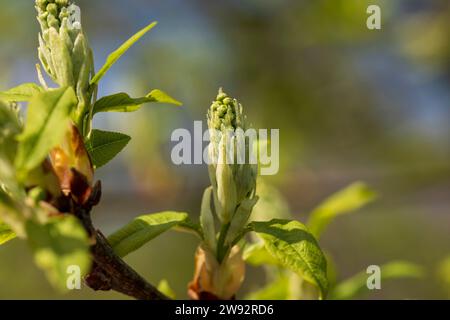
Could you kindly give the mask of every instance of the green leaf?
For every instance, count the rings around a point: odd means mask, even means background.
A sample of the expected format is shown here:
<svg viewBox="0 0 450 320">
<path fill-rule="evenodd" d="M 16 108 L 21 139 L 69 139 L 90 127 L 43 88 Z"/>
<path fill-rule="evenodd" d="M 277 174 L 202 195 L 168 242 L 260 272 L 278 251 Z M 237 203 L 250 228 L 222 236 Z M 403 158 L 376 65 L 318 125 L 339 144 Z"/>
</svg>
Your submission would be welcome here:
<svg viewBox="0 0 450 320">
<path fill-rule="evenodd" d="M 206 188 L 204 192 L 201 205 L 200 222 L 201 227 L 203 234 L 204 240 L 208 247 L 214 252 L 216 248 L 216 234 L 214 222 L 214 218 L 213 214 L 211 210 L 211 198 L 213 190 L 211 186 Z"/>
<path fill-rule="evenodd" d="M 28 241 L 33 251 L 36 264 L 44 270 L 49 280 L 54 286 L 62 291 L 67 291 L 68 269 L 71 266 L 76 266 L 80 268 L 81 276 L 85 275 L 89 270 L 91 264 L 88 235 L 77 219 L 72 216 L 65 216 L 63 217 L 53 218 L 45 224 L 40 224 L 31 220 L 26 223 L 26 230 L 28 237 Z"/>
<path fill-rule="evenodd" d="M 25 83 L 4 92 L 0 92 L 0 99 L 9 102 L 21 102 L 28 101 L 35 95 L 44 91 L 44 88 L 34 83 Z"/>
<path fill-rule="evenodd" d="M 8 159 L 8 162 L 13 162 L 16 154 L 17 149 L 17 145 L 16 136 L 21 132 L 22 128 L 18 115 L 17 111 L 15 110 L 9 105 L 0 101 L 0 144 L 1 148 L 0 154 Z"/>
<path fill-rule="evenodd" d="M 244 300 L 288 300 L 290 296 L 290 278 L 284 274 L 280 274 L 276 279 L 264 287 L 247 295 Z"/>
<path fill-rule="evenodd" d="M 26 192 L 19 184 L 16 178 L 15 170 L 13 166 L 3 153 L 3 150 L 0 149 L 0 244 L 10 240 L 12 236 L 10 229 L 19 236 L 24 236 L 24 220 L 23 209 L 26 198 Z"/>
<path fill-rule="evenodd" d="M 182 104 L 166 94 L 159 90 L 154 90 L 147 95 L 147 96 L 139 98 L 131 98 L 128 94 L 124 93 L 120 93 L 104 97 L 98 100 L 94 105 L 93 109 L 93 113 L 96 114 L 100 112 L 133 112 L 139 110 L 143 104 L 148 103 L 156 102 L 173 104 L 178 105 Z"/>
<path fill-rule="evenodd" d="M 176 100 L 163 91 L 157 89 L 153 89 L 146 97 L 146 98 L 152 100 L 149 102 L 164 103 L 176 105 L 181 107 L 182 103 Z"/>
<path fill-rule="evenodd" d="M 330 294 L 330 299 L 344 300 L 353 298 L 358 295 L 371 292 L 367 287 L 367 280 L 369 275 L 364 271 L 363 271 L 338 284 L 332 291 Z M 424 276 L 424 271 L 422 267 L 412 263 L 404 261 L 394 261 L 380 266 L 381 272 L 381 281 L 393 279 L 408 278 L 420 278 Z"/>
<path fill-rule="evenodd" d="M 164 279 L 160 281 L 157 287 L 158 290 L 162 293 L 168 297 L 172 299 L 176 299 L 176 295 L 172 288 L 170 286 L 167 280 L 165 279 Z"/>
<path fill-rule="evenodd" d="M 200 239 L 203 239 L 203 233 L 200 224 L 195 223 L 188 218 L 174 227 L 174 231 L 182 232 L 184 233 L 188 233 L 196 236 Z"/>
<path fill-rule="evenodd" d="M 280 219 L 274 219 L 267 222 L 252 222 L 251 227 L 264 241 L 267 251 L 275 258 L 279 261 L 282 266 L 295 272 L 300 275 L 303 279 L 315 285 L 320 289 L 322 298 L 325 297 L 328 289 L 327 268 L 326 259 L 317 242 L 313 235 L 307 229 L 304 225 L 297 221 L 284 220 Z"/>
<path fill-rule="evenodd" d="M 15 238 L 16 236 L 16 235 L 6 224 L 1 221 L 0 222 L 0 245 L 1 245 Z"/>
<path fill-rule="evenodd" d="M 270 254 L 267 250 L 265 246 L 264 242 L 260 242 L 252 244 L 246 246 L 243 253 L 243 259 L 249 264 L 254 266 L 269 265 L 280 265 L 279 261 Z"/>
<path fill-rule="evenodd" d="M 28 109 L 27 121 L 23 132 L 19 137 L 18 153 L 15 161 L 15 165 L 21 179 L 25 178 L 26 174 L 41 163 L 47 156 L 50 150 L 58 144 L 62 140 L 67 129 L 72 109 L 77 105 L 77 99 L 73 88 L 62 88 L 45 92 L 34 96 L 30 101 Z"/>
<path fill-rule="evenodd" d="M 356 182 L 332 195 L 316 208 L 311 214 L 307 225 L 310 230 L 318 239 L 326 226 L 336 217 L 340 215 L 352 212 L 362 207 L 372 201 L 376 198 L 376 194 L 373 190 L 363 183 L 359 182 Z"/>
<path fill-rule="evenodd" d="M 110 161 L 119 153 L 123 150 L 130 140 L 131 138 L 126 135 L 121 133 L 104 131 L 98 130 L 93 130 L 90 139 L 87 141 L 86 146 L 89 153 L 92 161 L 95 168 L 98 168 L 104 165 Z"/>
<path fill-rule="evenodd" d="M 123 44 L 115 51 L 109 55 L 104 65 L 99 71 L 92 79 L 90 83 L 92 85 L 97 85 L 100 80 L 112 66 L 124 53 L 157 24 L 157 22 L 153 22 L 144 28 L 134 35 Z"/>
<path fill-rule="evenodd" d="M 188 215 L 184 213 L 169 211 L 145 215 L 136 218 L 128 224 L 108 237 L 109 242 L 117 254 L 122 257 L 138 249 L 148 242 L 162 233 L 178 225 L 188 219 Z"/>
</svg>

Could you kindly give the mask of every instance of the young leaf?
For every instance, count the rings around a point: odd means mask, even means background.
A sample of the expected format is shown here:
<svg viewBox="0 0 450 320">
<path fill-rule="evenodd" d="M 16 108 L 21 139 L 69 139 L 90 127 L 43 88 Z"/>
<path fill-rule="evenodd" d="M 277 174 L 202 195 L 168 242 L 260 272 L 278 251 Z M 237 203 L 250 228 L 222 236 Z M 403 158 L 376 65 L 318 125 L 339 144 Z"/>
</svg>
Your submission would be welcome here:
<svg viewBox="0 0 450 320">
<path fill-rule="evenodd" d="M 372 201 L 376 198 L 376 194 L 373 190 L 363 183 L 360 182 L 356 182 L 332 195 L 316 208 L 311 214 L 307 224 L 310 231 L 318 238 L 326 227 L 336 216 L 352 212 L 362 207 Z"/>
<path fill-rule="evenodd" d="M 6 224 L 1 221 L 0 222 L 0 245 L 1 245 L 15 238 L 16 236 L 16 235 Z"/>
<path fill-rule="evenodd" d="M 284 274 L 279 274 L 276 279 L 264 287 L 247 295 L 244 299 L 247 300 L 288 300 L 290 296 L 290 280 L 288 276 Z"/>
<path fill-rule="evenodd" d="M 259 243 L 254 243 L 246 246 L 243 253 L 243 259 L 249 264 L 254 266 L 269 265 L 280 265 L 279 261 L 270 254 L 267 250 L 263 242 L 257 242 Z"/>
<path fill-rule="evenodd" d="M 169 298 L 174 299 L 176 298 L 176 295 L 172 288 L 170 286 L 167 280 L 165 279 L 164 279 L 159 282 L 157 289 Z"/>
<path fill-rule="evenodd" d="M 215 251 L 216 247 L 216 234 L 214 222 L 214 218 L 213 214 L 211 210 L 211 206 L 212 186 L 206 188 L 204 192 L 202 200 L 200 218 L 200 222 L 205 242 L 212 251 Z"/>
<path fill-rule="evenodd" d="M 90 138 L 86 144 L 87 149 L 91 157 L 92 162 L 95 168 L 98 168 L 104 165 L 110 161 L 127 145 L 131 138 L 126 135 L 121 133 L 104 131 L 98 130 L 93 130 Z"/>
<path fill-rule="evenodd" d="M 368 274 L 364 271 L 363 271 L 338 284 L 332 291 L 330 294 L 330 299 L 345 300 L 353 298 L 357 295 L 364 292 L 369 293 L 369 289 L 367 287 L 367 282 Z M 409 278 L 420 278 L 424 276 L 424 271 L 422 267 L 412 263 L 404 261 L 394 261 L 380 266 L 381 272 L 381 281 L 392 279 Z"/>
<path fill-rule="evenodd" d="M 24 178 L 27 173 L 41 163 L 47 156 L 50 150 L 60 142 L 68 128 L 71 112 L 78 102 L 73 88 L 69 87 L 48 91 L 35 95 L 30 101 L 28 109 L 27 121 L 23 133 L 18 137 L 20 142 L 18 148 L 18 153 L 15 161 L 15 165 L 20 177 Z"/>
<path fill-rule="evenodd" d="M 0 99 L 9 102 L 23 102 L 28 101 L 35 95 L 44 91 L 42 87 L 34 83 L 25 83 L 4 92 L 0 92 Z"/>
<path fill-rule="evenodd" d="M 109 55 L 104 65 L 99 71 L 92 79 L 90 83 L 92 85 L 97 85 L 100 80 L 118 59 L 131 47 L 141 38 L 157 24 L 157 22 L 153 22 L 144 28 L 134 35 L 123 44 L 115 51 Z"/>
<path fill-rule="evenodd" d="M 28 237 L 28 241 L 33 251 L 36 264 L 44 270 L 51 283 L 57 288 L 63 291 L 67 290 L 68 270 L 68 266 L 75 266 L 80 268 L 81 276 L 87 273 L 91 267 L 88 235 L 75 216 L 64 216 L 64 217 L 53 218 L 45 224 L 40 224 L 31 220 L 26 223 L 26 230 Z"/>
<path fill-rule="evenodd" d="M 203 236 L 203 235 L 200 224 L 195 223 L 188 218 L 189 219 L 187 219 L 176 226 L 175 225 L 174 231 L 189 233 L 198 236 L 201 240 Z"/>
<path fill-rule="evenodd" d="M 176 100 L 163 91 L 157 89 L 153 89 L 146 97 L 146 98 L 152 100 L 149 102 L 164 103 L 176 105 L 181 107 L 182 103 Z"/>
<path fill-rule="evenodd" d="M 159 213 L 144 215 L 136 218 L 128 224 L 108 237 L 109 242 L 119 256 L 123 257 L 132 252 L 138 249 L 148 242 L 162 233 L 174 227 L 187 220 L 188 216 L 186 213 L 168 211 Z"/>
<path fill-rule="evenodd" d="M 120 93 L 104 97 L 100 99 L 94 104 L 93 111 L 94 114 L 101 112 L 133 112 L 139 110 L 143 104 L 148 103 L 154 102 L 174 104 L 177 105 L 181 105 L 181 103 L 172 98 L 166 94 L 159 90 L 154 90 L 147 95 L 147 96 L 139 98 L 131 98 L 128 94 L 124 93 Z"/>
<path fill-rule="evenodd" d="M 251 227 L 264 241 L 267 251 L 275 258 L 279 261 L 281 265 L 295 272 L 307 281 L 315 285 L 320 289 L 322 298 L 326 295 L 328 289 L 327 268 L 326 259 L 313 235 L 309 233 L 306 227 L 299 222 L 279 219 L 275 219 L 267 222 L 252 222 Z"/>
</svg>

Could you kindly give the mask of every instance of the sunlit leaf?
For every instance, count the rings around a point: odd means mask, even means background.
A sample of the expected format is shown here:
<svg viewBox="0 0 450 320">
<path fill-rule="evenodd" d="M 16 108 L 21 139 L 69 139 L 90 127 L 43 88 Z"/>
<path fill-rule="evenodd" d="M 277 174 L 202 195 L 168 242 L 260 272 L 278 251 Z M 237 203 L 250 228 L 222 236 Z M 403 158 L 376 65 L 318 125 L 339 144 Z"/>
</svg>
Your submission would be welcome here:
<svg viewBox="0 0 450 320">
<path fill-rule="evenodd" d="M 118 59 L 131 47 L 141 38 L 157 24 L 157 22 L 153 22 L 144 28 L 134 35 L 124 43 L 115 51 L 109 55 L 104 65 L 99 71 L 92 79 L 90 83 L 92 85 L 98 84 L 100 80 Z"/>
<path fill-rule="evenodd" d="M 0 99 L 9 102 L 21 102 L 28 101 L 35 95 L 44 91 L 42 87 L 34 83 L 25 83 L 6 91 L 0 93 Z"/>
<path fill-rule="evenodd" d="M 68 127 L 71 112 L 78 102 L 73 88 L 62 88 L 49 91 L 35 95 L 30 101 L 28 109 L 27 121 L 23 132 L 19 137 L 19 143 L 17 156 L 15 160 L 15 165 L 21 178 L 24 178 L 27 173 L 41 163 L 47 156 L 50 150 L 61 141 Z"/>
<path fill-rule="evenodd" d="M 282 266 L 295 272 L 300 275 L 303 279 L 315 285 L 320 289 L 322 298 L 326 295 L 328 289 L 327 270 L 327 266 L 326 259 L 313 235 L 307 229 L 304 225 L 297 221 L 276 219 L 266 222 L 252 222 L 251 225 L 253 229 L 264 241 L 267 251 L 275 258 L 279 261 Z"/>
<path fill-rule="evenodd" d="M 246 246 L 243 253 L 243 259 L 249 264 L 254 266 L 269 265 L 280 265 L 279 261 L 270 254 L 266 248 L 264 242 L 260 242 L 252 244 Z"/>
<path fill-rule="evenodd" d="M 1 245 L 15 238 L 16 236 L 16 235 L 6 224 L 1 221 L 0 222 L 0 245 Z"/>
<path fill-rule="evenodd" d="M 160 90 L 156 89 L 150 92 L 146 97 L 146 98 L 152 100 L 149 102 L 164 103 L 176 105 L 181 107 L 182 103 L 173 98 L 166 93 Z"/>
<path fill-rule="evenodd" d="M 307 224 L 310 231 L 318 238 L 329 223 L 336 217 L 343 214 L 350 213 L 362 207 L 372 201 L 376 198 L 376 194 L 373 190 L 363 183 L 359 182 L 356 182 L 332 195 L 320 204 L 311 214 Z"/>
<path fill-rule="evenodd" d="M 125 226 L 108 237 L 108 240 L 116 253 L 122 257 L 138 249 L 151 240 L 164 232 L 187 220 L 188 216 L 186 213 L 168 211 L 159 213 L 144 215 L 136 218 Z"/>
<path fill-rule="evenodd" d="M 176 295 L 172 288 L 170 286 L 167 280 L 165 279 L 164 279 L 160 281 L 157 287 L 158 290 L 169 298 L 174 299 L 176 298 Z"/>
<path fill-rule="evenodd" d="M 26 230 L 28 237 L 28 241 L 33 251 L 36 264 L 44 270 L 49 280 L 54 286 L 62 291 L 67 290 L 68 268 L 71 266 L 79 267 L 82 276 L 89 271 L 91 262 L 90 261 L 89 242 L 87 233 L 76 218 L 72 216 L 67 216 L 60 218 L 53 218 L 45 224 L 40 224 L 31 220 L 26 223 Z"/>
<path fill-rule="evenodd" d="M 137 98 L 131 98 L 128 94 L 124 93 L 120 93 L 104 97 L 98 100 L 94 105 L 93 110 L 94 114 L 101 112 L 133 112 L 139 110 L 143 104 L 148 103 L 156 102 L 173 104 L 178 105 L 182 104 L 166 94 L 159 90 L 154 90 L 147 95 L 148 96 Z"/>
<path fill-rule="evenodd" d="M 334 288 L 330 294 L 330 299 L 340 299 L 344 300 L 353 298 L 358 295 L 364 293 L 369 293 L 370 291 L 367 286 L 367 280 L 369 275 L 364 271 L 359 273 L 340 283 Z M 424 276 L 424 272 L 423 268 L 413 263 L 402 261 L 394 261 L 380 266 L 381 274 L 381 281 L 405 278 L 420 278 Z"/>
<path fill-rule="evenodd" d="M 95 168 L 98 168 L 104 165 L 110 161 L 119 153 L 123 150 L 130 140 L 131 138 L 126 135 L 121 133 L 104 131 L 98 130 L 93 130 L 90 139 L 86 142 L 86 147 L 91 157 L 92 162 Z"/>
</svg>

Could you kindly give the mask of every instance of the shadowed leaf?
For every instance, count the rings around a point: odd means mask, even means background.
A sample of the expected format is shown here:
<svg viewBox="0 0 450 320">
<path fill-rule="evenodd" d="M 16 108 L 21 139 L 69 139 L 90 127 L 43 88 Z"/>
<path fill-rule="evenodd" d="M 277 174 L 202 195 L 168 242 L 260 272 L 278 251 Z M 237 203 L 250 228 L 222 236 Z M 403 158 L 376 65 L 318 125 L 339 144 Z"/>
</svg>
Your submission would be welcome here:
<svg viewBox="0 0 450 320">
<path fill-rule="evenodd" d="M 62 140 L 67 129 L 72 109 L 77 105 L 77 99 L 73 88 L 63 88 L 44 92 L 34 96 L 30 101 L 28 109 L 27 121 L 23 132 L 19 137 L 18 153 L 15 161 L 15 165 L 20 177 L 24 178 L 28 172 L 41 163 L 47 156 L 50 150 Z"/>
<path fill-rule="evenodd" d="M 89 153 L 94 167 L 98 168 L 104 165 L 110 161 L 119 153 L 123 150 L 130 140 L 131 138 L 126 135 L 121 133 L 104 131 L 98 130 L 93 130 L 90 139 L 87 141 L 86 146 Z"/>
</svg>

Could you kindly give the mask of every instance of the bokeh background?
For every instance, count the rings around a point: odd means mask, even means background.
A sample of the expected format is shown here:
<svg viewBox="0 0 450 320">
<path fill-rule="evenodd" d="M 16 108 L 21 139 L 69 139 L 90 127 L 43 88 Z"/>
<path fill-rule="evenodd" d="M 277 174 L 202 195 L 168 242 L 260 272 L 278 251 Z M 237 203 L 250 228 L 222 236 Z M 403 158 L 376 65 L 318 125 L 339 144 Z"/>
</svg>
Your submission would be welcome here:
<svg viewBox="0 0 450 320">
<path fill-rule="evenodd" d="M 104 199 L 94 213 L 95 224 L 108 234 L 137 215 L 171 209 L 187 211 L 196 219 L 203 190 L 208 184 L 207 170 L 204 165 L 174 166 L 170 159 L 172 130 L 182 127 L 192 129 L 194 120 L 204 120 L 206 111 L 220 86 L 243 103 L 249 119 L 255 127 L 280 129 L 280 172 L 266 181 L 283 193 L 292 215 L 305 222 L 308 212 L 327 196 L 356 180 L 364 181 L 380 193 L 377 201 L 354 214 L 338 218 L 329 228 L 320 243 L 336 261 L 338 279 L 344 279 L 374 264 L 400 259 L 418 263 L 426 269 L 426 278 L 398 280 L 384 283 L 381 291 L 357 298 L 415 299 L 450 298 L 450 285 L 438 271 L 441 261 L 450 254 L 450 4 L 448 0 L 235 0 L 221 1 L 199 0 L 78 0 L 82 13 L 82 22 L 94 50 L 97 68 L 101 66 L 109 53 L 136 31 L 152 20 L 160 21 L 158 26 L 131 50 L 107 75 L 100 89 L 100 96 L 125 91 L 134 96 L 142 96 L 154 88 L 162 89 L 184 103 L 183 108 L 149 105 L 134 114 L 109 114 L 99 116 L 95 123 L 98 128 L 125 132 L 133 138 L 123 154 L 98 172 L 96 177 L 103 181 Z M 0 1 L 0 91 L 23 82 L 37 81 L 35 71 L 38 26 L 31 0 Z M 180 298 L 186 297 L 186 285 L 192 276 L 196 239 L 184 234 L 168 232 L 125 259 L 154 284 L 166 278 Z M 33 263 L 26 244 L 17 240 L 0 247 L 0 299 L 15 298 L 97 299 L 126 297 L 113 293 L 95 293 L 85 289 L 62 296 L 53 290 Z M 372 32 L 366 28 L 366 9 L 369 4 L 379 4 L 382 9 L 382 30 Z M 242 294 L 263 285 L 264 275 L 260 269 L 250 269 Z"/>
</svg>

